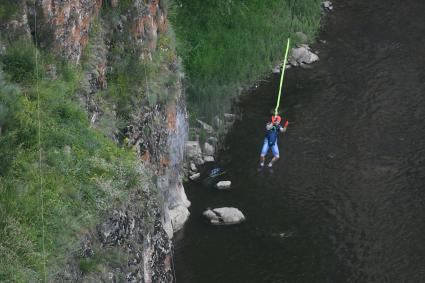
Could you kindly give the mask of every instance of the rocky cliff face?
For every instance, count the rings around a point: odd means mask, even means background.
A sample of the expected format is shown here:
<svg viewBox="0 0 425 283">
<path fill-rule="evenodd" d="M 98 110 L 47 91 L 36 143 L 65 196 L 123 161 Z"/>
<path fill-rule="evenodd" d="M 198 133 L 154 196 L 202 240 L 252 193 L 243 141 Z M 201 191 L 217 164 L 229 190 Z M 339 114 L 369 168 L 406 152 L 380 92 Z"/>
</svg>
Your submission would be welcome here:
<svg viewBox="0 0 425 283">
<path fill-rule="evenodd" d="M 100 223 L 81 240 L 81 249 L 69 255 L 68 265 L 50 275 L 53 280 L 85 282 L 99 281 L 114 282 L 172 282 L 171 238 L 174 231 L 179 230 L 189 214 L 187 207 L 191 204 L 186 197 L 182 183 L 182 166 L 184 143 L 187 136 L 186 106 L 181 84 L 180 61 L 173 48 L 172 35 L 167 19 L 166 0 L 68 0 L 36 0 L 34 5 L 29 1 L 21 0 L 17 20 L 1 23 L 13 37 L 24 36 L 32 39 L 42 50 L 81 66 L 83 74 L 76 95 L 86 109 L 93 127 L 105 129 L 101 124 L 107 121 L 111 124 L 105 134 L 117 142 L 121 142 L 135 149 L 142 162 L 141 170 L 146 177 L 143 187 L 133 191 L 129 203 L 123 204 L 104 217 L 104 221 Z M 133 105 L 123 111 L 116 102 L 106 103 L 100 94 L 109 91 L 111 85 L 117 85 L 120 62 L 128 59 L 131 54 L 129 65 L 134 62 L 145 68 L 127 89 L 134 92 Z M 96 271 L 87 272 L 84 268 L 84 260 L 105 252 L 111 251 L 126 255 L 114 263 L 105 263 Z M 132 69 L 124 69 L 124 75 L 132 76 Z M 121 116 L 126 116 L 125 124 L 117 122 Z M 119 87 L 115 94 L 121 95 Z"/>
</svg>

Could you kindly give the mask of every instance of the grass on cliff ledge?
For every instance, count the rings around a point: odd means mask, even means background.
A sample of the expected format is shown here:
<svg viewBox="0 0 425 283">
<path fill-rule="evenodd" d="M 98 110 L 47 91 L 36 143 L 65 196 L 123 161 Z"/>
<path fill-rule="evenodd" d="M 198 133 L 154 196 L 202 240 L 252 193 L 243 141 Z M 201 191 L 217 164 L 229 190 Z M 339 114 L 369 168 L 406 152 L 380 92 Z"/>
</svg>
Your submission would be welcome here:
<svg viewBox="0 0 425 283">
<path fill-rule="evenodd" d="M 8 47 L 7 54 L 0 57 L 0 213 L 0 282 L 29 282 L 42 281 L 43 250 L 42 245 L 42 209 L 44 209 L 45 247 L 49 277 L 55 265 L 61 265 L 71 251 L 79 248 L 79 239 L 93 227 L 102 213 L 125 200 L 130 189 L 138 185 L 139 177 L 136 158 L 134 152 L 120 148 L 98 131 L 91 128 L 87 115 L 74 100 L 80 73 L 78 69 L 56 62 L 58 77 L 53 80 L 46 76 L 47 65 L 54 61 L 45 56 L 40 56 L 40 75 L 37 94 L 35 71 L 35 62 L 32 58 L 34 51 L 30 44 L 19 43 Z M 40 182 L 38 140 L 37 95 L 40 95 L 40 106 L 43 195 L 41 195 Z"/>
<path fill-rule="evenodd" d="M 291 38 L 297 42 L 294 33 L 300 31 L 307 35 L 309 42 L 313 41 L 319 29 L 322 14 L 319 0 L 272 0 L 268 1 L 258 0 L 236 1 L 232 0 L 218 1 L 192 0 L 175 0 L 172 12 L 172 18 L 179 41 L 179 53 L 183 58 L 184 64 L 188 77 L 188 99 L 190 112 L 199 117 L 211 118 L 218 113 L 222 113 L 230 109 L 232 99 L 239 94 L 246 86 L 251 85 L 262 76 L 269 74 L 272 68 L 283 60 L 287 37 L 291 33 Z"/>
</svg>

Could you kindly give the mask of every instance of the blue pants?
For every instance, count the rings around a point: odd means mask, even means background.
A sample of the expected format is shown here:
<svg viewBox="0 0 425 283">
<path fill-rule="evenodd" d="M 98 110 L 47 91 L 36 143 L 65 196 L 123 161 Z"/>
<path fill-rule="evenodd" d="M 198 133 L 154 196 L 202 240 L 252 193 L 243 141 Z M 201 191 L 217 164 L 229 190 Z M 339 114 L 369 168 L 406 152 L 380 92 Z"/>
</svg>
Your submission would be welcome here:
<svg viewBox="0 0 425 283">
<path fill-rule="evenodd" d="M 261 156 L 266 156 L 269 150 L 269 144 L 267 138 L 265 138 L 264 141 L 263 146 L 261 152 Z M 279 150 L 277 144 L 277 139 L 273 146 L 271 146 L 272 152 L 274 156 L 279 158 Z"/>
</svg>

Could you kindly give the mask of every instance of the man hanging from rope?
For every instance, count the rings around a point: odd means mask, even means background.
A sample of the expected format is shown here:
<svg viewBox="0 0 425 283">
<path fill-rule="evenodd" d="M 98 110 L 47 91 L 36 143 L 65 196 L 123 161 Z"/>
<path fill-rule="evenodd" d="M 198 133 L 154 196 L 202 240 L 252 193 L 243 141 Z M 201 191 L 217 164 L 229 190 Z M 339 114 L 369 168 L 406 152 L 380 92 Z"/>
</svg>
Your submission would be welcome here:
<svg viewBox="0 0 425 283">
<path fill-rule="evenodd" d="M 287 120 L 282 128 L 281 123 L 281 117 L 278 115 L 273 115 L 270 122 L 266 124 L 266 134 L 260 156 L 260 166 L 262 167 L 264 166 L 265 158 L 270 148 L 272 149 L 273 156 L 272 160 L 268 163 L 268 167 L 272 167 L 275 162 L 279 159 L 279 151 L 277 143 L 278 141 L 278 134 L 281 132 L 286 132 L 289 123 Z"/>
<path fill-rule="evenodd" d="M 279 159 L 279 150 L 277 144 L 277 139 L 279 132 L 286 132 L 289 123 L 287 120 L 282 128 L 280 124 L 282 119 L 278 114 L 279 110 L 281 96 L 284 76 L 288 56 L 288 52 L 290 48 L 290 38 L 288 38 L 287 43 L 285 54 L 284 61 L 282 65 L 281 75 L 279 89 L 276 106 L 274 110 L 274 114 L 272 117 L 271 122 L 266 124 L 266 130 L 267 130 L 260 156 L 260 166 L 262 167 L 264 166 L 265 156 L 267 155 L 269 148 L 271 148 L 274 156 L 267 166 L 271 168 L 275 162 Z"/>
</svg>

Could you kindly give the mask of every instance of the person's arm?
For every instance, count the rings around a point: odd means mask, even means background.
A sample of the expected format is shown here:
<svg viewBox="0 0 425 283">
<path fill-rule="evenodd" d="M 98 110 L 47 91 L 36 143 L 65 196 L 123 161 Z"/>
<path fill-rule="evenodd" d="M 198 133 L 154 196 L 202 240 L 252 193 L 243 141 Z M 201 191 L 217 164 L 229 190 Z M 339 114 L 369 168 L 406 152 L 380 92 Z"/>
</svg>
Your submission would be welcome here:
<svg viewBox="0 0 425 283">
<path fill-rule="evenodd" d="M 267 131 L 271 130 L 271 129 L 273 126 L 273 124 L 271 123 L 267 123 L 266 125 L 266 129 Z"/>
<path fill-rule="evenodd" d="M 289 121 L 286 121 L 284 125 L 285 126 L 280 128 L 280 132 L 282 132 L 282 133 L 287 131 L 287 128 L 289 124 Z"/>
</svg>

